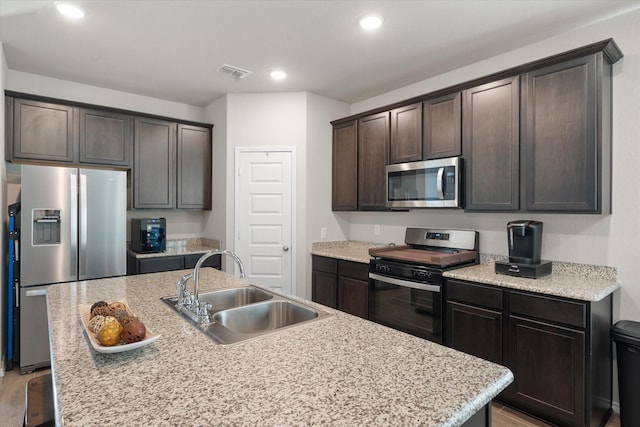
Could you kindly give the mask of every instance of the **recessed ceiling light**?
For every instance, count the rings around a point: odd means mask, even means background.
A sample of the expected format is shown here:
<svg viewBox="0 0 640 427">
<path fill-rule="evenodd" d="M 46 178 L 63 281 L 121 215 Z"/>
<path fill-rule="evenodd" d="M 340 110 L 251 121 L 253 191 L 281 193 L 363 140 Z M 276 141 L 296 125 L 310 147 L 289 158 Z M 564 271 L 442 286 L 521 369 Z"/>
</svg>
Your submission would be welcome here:
<svg viewBox="0 0 640 427">
<path fill-rule="evenodd" d="M 62 14 L 67 17 L 75 19 L 79 19 L 83 18 L 88 14 L 81 8 L 71 3 L 59 1 L 55 1 L 54 4 L 57 10 Z"/>
<path fill-rule="evenodd" d="M 271 78 L 272 78 L 275 80 L 283 80 L 287 76 L 286 72 L 285 72 L 281 70 L 272 70 L 270 74 Z"/>
<path fill-rule="evenodd" d="M 361 28 L 368 30 L 374 30 L 380 27 L 383 21 L 382 16 L 378 15 L 366 15 L 359 18 L 358 22 Z"/>
</svg>

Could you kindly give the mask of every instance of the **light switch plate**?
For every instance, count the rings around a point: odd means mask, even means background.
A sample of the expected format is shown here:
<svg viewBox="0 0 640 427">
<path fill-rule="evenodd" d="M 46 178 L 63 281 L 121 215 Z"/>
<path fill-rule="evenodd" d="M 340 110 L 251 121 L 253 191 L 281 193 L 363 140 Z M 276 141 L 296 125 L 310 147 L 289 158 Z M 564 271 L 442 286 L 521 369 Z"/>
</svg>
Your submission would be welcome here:
<svg viewBox="0 0 640 427">
<path fill-rule="evenodd" d="M 321 239 L 323 239 L 327 238 L 327 228 L 325 227 L 321 227 L 320 231 L 320 235 Z"/>
</svg>

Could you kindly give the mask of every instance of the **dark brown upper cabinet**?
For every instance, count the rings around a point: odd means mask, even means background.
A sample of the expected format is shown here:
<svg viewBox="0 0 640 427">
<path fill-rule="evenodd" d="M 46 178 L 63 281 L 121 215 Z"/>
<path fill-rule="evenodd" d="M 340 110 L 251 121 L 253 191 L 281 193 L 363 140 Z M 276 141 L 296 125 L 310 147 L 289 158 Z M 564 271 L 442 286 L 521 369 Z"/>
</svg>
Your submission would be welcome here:
<svg viewBox="0 0 640 427">
<path fill-rule="evenodd" d="M 608 192 L 610 175 L 610 162 L 611 66 L 604 66 L 602 52 L 532 71 L 524 76 L 523 83 L 522 122 L 521 126 L 523 155 L 521 165 L 525 179 L 526 211 L 550 211 L 594 213 L 609 212 Z"/>
<path fill-rule="evenodd" d="M 383 172 L 374 172 L 379 166 L 386 135 L 385 126 L 392 128 L 387 138 L 389 163 L 417 160 L 419 133 L 415 128 L 416 105 L 422 103 L 422 160 L 462 155 L 465 159 L 465 210 L 469 212 L 507 212 L 610 213 L 611 199 L 611 162 L 612 66 L 624 56 L 612 38 L 514 67 L 436 91 L 331 122 L 335 128 L 358 120 L 358 210 L 383 210 L 385 180 Z M 334 180 L 334 193 L 343 184 Z M 339 161 L 334 150 L 334 162 Z"/>
<path fill-rule="evenodd" d="M 422 103 L 416 103 L 411 105 L 405 106 L 391 110 L 390 114 L 391 122 L 390 149 L 390 154 L 389 163 L 399 163 L 422 160 Z"/>
<path fill-rule="evenodd" d="M 466 159 L 465 166 L 465 178 L 466 210 L 485 211 L 519 211 L 519 76 L 514 76 L 463 91 L 462 123 L 463 127 L 463 147 Z"/>
<path fill-rule="evenodd" d="M 345 123 L 333 126 L 332 159 L 332 211 L 353 211 L 357 210 L 358 177 L 358 151 L 357 128 L 357 120 L 353 120 Z"/>
<path fill-rule="evenodd" d="M 80 109 L 79 114 L 80 121 L 79 126 L 79 162 L 103 165 L 130 167 L 132 154 L 133 130 L 133 120 L 132 116 L 104 110 Z"/>
<path fill-rule="evenodd" d="M 386 166 L 388 162 L 389 140 L 389 111 L 360 118 L 358 122 L 358 210 L 386 210 Z"/>
<path fill-rule="evenodd" d="M 462 148 L 461 131 L 462 123 L 461 100 L 461 93 L 457 92 L 423 102 L 423 160 L 459 156 L 462 154 Z"/>
<path fill-rule="evenodd" d="M 145 118 L 135 118 L 133 185 L 133 208 L 168 209 L 211 209 L 211 179 L 212 175 L 211 162 L 212 157 L 211 132 L 210 128 L 174 123 L 176 122 Z"/>
<path fill-rule="evenodd" d="M 8 161 L 18 161 L 41 162 L 52 164 L 102 165 L 123 168 L 131 167 L 133 129 L 131 116 L 107 110 L 90 109 L 30 99 L 6 97 L 6 106 L 11 109 L 11 117 L 7 114 L 8 122 L 6 157 Z"/>
<path fill-rule="evenodd" d="M 133 208 L 171 209 L 175 207 L 176 179 L 176 123 L 167 121 L 143 118 L 135 118 L 134 139 L 133 196 Z"/>
<path fill-rule="evenodd" d="M 12 114 L 14 120 L 7 120 L 8 125 L 7 134 L 7 147 L 6 154 L 9 161 L 18 160 L 66 163 L 74 163 L 77 143 L 77 134 L 76 130 L 78 109 L 71 106 L 18 98 L 9 98 L 8 107 L 13 103 Z"/>
<path fill-rule="evenodd" d="M 188 125 L 178 124 L 177 129 L 177 208 L 190 209 L 201 209 L 206 210 L 211 209 L 211 187 L 212 169 L 211 162 L 212 156 L 211 129 Z"/>
</svg>

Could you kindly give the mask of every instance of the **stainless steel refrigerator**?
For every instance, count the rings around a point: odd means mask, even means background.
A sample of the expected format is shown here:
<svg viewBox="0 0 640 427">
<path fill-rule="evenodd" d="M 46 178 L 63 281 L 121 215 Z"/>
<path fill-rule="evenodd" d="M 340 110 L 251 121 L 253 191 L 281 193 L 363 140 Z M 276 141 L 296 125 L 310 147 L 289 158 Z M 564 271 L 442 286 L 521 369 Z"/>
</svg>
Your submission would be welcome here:
<svg viewBox="0 0 640 427">
<path fill-rule="evenodd" d="M 20 295 L 19 301 L 20 321 L 20 369 L 24 373 L 50 364 L 46 295 L 48 285 L 67 282 L 126 275 L 126 172 L 92 169 L 23 165 L 21 178 Z"/>
</svg>

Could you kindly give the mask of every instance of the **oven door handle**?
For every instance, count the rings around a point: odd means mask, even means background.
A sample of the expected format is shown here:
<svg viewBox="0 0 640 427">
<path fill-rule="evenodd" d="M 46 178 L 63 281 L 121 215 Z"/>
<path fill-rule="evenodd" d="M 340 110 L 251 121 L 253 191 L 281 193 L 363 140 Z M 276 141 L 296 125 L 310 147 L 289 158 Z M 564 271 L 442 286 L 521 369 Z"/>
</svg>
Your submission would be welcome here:
<svg viewBox="0 0 640 427">
<path fill-rule="evenodd" d="M 431 285 L 414 282 L 393 278 L 388 277 L 373 273 L 369 273 L 369 278 L 383 282 L 400 286 L 405 287 L 434 292 L 440 292 L 442 288 L 438 285 Z"/>
</svg>

